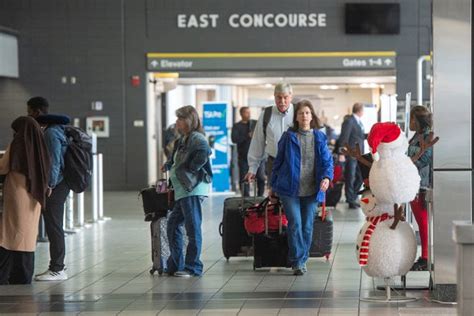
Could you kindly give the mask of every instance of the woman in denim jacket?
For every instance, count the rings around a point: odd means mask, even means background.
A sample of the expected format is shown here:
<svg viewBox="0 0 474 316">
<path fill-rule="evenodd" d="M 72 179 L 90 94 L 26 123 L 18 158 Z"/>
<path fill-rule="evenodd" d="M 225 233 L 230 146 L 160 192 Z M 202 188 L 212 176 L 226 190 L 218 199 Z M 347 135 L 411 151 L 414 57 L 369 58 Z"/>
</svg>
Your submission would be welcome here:
<svg viewBox="0 0 474 316">
<path fill-rule="evenodd" d="M 420 191 L 414 200 L 410 204 L 411 208 L 419 229 L 421 244 L 421 255 L 412 267 L 412 270 L 422 271 L 427 270 L 428 254 L 428 215 L 425 198 L 426 190 L 431 187 L 432 152 L 432 147 L 429 147 L 415 163 L 421 179 L 420 184 Z M 410 112 L 410 130 L 416 132 L 409 142 L 408 156 L 413 157 L 420 151 L 420 137 L 426 139 L 431 131 L 432 125 L 432 114 L 425 106 L 414 106 Z"/>
<path fill-rule="evenodd" d="M 200 259 L 202 240 L 201 224 L 202 220 L 202 200 L 208 195 L 212 178 L 212 173 L 210 161 L 211 149 L 202 129 L 200 120 L 194 106 L 185 106 L 176 110 L 176 127 L 181 136 L 176 142 L 171 159 L 162 167 L 162 171 L 170 170 L 170 179 L 174 188 L 175 204 L 169 216 L 167 230 L 170 247 L 170 256 L 167 264 L 168 274 L 179 277 L 200 276 L 203 270 L 203 265 Z M 183 259 L 183 236 L 180 227 L 184 225 L 189 242 L 186 251 L 186 257 Z"/>
<path fill-rule="evenodd" d="M 318 119 L 310 102 L 302 99 L 295 107 L 293 122 L 293 127 L 283 134 L 278 144 L 278 153 L 273 165 L 271 184 L 272 191 L 278 195 L 283 205 L 288 221 L 288 233 L 289 259 L 295 275 L 303 275 L 306 271 L 306 264 L 309 254 L 309 250 L 312 242 L 313 224 L 317 203 L 323 199 L 322 195 L 326 191 L 333 176 L 333 163 L 332 156 L 327 146 L 326 136 L 318 130 L 319 124 Z"/>
</svg>

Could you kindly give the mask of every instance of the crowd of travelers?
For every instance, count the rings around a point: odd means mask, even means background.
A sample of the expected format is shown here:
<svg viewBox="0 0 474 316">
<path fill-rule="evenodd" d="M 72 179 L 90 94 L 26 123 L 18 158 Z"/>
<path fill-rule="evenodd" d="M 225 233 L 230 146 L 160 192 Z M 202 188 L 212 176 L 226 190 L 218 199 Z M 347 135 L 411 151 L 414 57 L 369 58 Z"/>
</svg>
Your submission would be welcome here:
<svg viewBox="0 0 474 316">
<path fill-rule="evenodd" d="M 355 158 L 343 154 L 345 145 L 364 152 L 364 140 L 367 135 L 361 119 L 364 113 L 364 104 L 354 103 L 351 115 L 345 116 L 338 140 L 333 129 L 318 118 L 310 101 L 304 100 L 292 104 L 293 90 L 289 83 L 278 83 L 274 90 L 274 105 L 264 109 L 257 120 L 251 119 L 249 107 L 240 107 L 241 120 L 233 126 L 231 136 L 237 147 L 242 196 L 249 196 L 249 183 L 255 183 L 259 197 L 268 194 L 272 201 L 280 200 L 288 221 L 288 259 L 295 275 L 303 275 L 307 270 L 306 264 L 313 233 L 313 217 L 334 176 L 334 163 L 344 164 L 345 197 L 350 210 L 359 208 L 358 193 L 362 183 L 362 174 Z M 0 161 L 0 175 L 5 175 L 3 188 L 4 204 L 0 225 L 0 284 L 29 284 L 33 281 L 55 281 L 68 279 L 64 262 L 66 252 L 63 226 L 64 205 L 70 189 L 64 178 L 64 158 L 68 145 L 64 127 L 71 122 L 68 116 L 49 113 L 49 103 L 44 97 L 33 97 L 27 101 L 27 116 L 20 116 L 11 123 L 13 138 Z M 213 176 L 210 159 L 212 151 L 196 109 L 189 105 L 176 110 L 176 123 L 167 130 L 165 146 L 167 161 L 160 170 L 168 173 L 174 189 L 175 202 L 168 218 L 167 235 L 171 252 L 167 264 L 167 274 L 178 277 L 200 276 L 203 272 L 203 264 L 200 259 L 202 244 L 202 202 L 209 194 Z M 428 252 L 427 239 L 427 215 L 425 193 L 431 184 L 430 174 L 432 150 L 428 150 L 416 163 L 421 177 L 421 189 L 411 206 L 420 230 L 422 253 L 414 267 L 415 271 L 426 269 Z M 431 130 L 431 114 L 424 106 L 415 106 L 410 113 L 410 129 L 416 133 L 410 141 L 408 155 L 413 156 L 420 150 L 419 135 L 427 135 Z M 34 276 L 34 256 L 41 214 L 49 241 L 50 262 L 47 270 Z M 183 227 L 188 241 L 184 252 Z M 332 153 L 328 144 L 335 148 Z"/>
</svg>

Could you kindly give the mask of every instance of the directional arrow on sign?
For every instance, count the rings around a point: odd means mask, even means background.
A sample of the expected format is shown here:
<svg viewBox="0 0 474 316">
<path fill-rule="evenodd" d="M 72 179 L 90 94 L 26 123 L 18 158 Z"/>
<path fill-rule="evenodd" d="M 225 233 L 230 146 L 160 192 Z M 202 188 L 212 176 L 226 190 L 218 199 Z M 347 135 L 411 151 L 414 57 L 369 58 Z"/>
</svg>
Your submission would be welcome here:
<svg viewBox="0 0 474 316">
<path fill-rule="evenodd" d="M 389 65 L 393 62 L 389 59 L 385 59 L 384 63 L 388 66 L 391 66 Z"/>
<path fill-rule="evenodd" d="M 158 64 L 158 61 L 154 60 L 150 62 L 150 63 L 153 68 L 156 68 Z"/>
</svg>

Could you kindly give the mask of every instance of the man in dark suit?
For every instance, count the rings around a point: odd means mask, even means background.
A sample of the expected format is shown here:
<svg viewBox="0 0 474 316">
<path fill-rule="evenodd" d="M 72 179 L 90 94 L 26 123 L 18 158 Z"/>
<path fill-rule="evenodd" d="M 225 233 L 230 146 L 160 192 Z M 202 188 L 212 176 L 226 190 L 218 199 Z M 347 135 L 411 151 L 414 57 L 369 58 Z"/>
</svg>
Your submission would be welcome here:
<svg viewBox="0 0 474 316">
<path fill-rule="evenodd" d="M 237 144 L 238 160 L 241 192 L 243 196 L 249 196 L 249 187 L 248 183 L 241 183 L 247 173 L 249 168 L 247 157 L 251 140 L 257 121 L 250 118 L 250 107 L 240 107 L 240 115 L 242 120 L 234 125 L 231 132 L 232 141 Z M 256 178 L 258 190 L 257 195 L 259 196 L 263 196 L 265 188 L 265 177 L 263 165 L 262 163 L 257 170 Z"/>
<path fill-rule="evenodd" d="M 341 149 L 347 145 L 354 149 L 357 143 L 362 153 L 364 152 L 364 144 L 365 134 L 363 125 L 361 121 L 364 111 L 364 105 L 361 103 L 354 103 L 352 110 L 352 116 L 348 117 L 343 123 L 340 136 L 338 141 L 341 147 Z M 344 156 L 340 150 L 339 153 L 339 161 L 345 161 L 345 169 L 344 173 L 345 181 L 345 189 L 346 201 L 348 202 L 350 210 L 360 207 L 357 198 L 357 194 L 363 182 L 362 176 L 356 159 L 349 156 Z"/>
</svg>

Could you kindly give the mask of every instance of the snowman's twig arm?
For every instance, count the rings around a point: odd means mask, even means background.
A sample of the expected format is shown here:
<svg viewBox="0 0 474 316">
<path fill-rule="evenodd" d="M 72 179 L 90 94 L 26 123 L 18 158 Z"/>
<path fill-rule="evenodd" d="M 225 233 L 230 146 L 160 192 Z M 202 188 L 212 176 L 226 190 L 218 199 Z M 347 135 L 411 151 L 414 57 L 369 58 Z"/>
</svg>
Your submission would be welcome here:
<svg viewBox="0 0 474 316">
<path fill-rule="evenodd" d="M 354 158 L 369 168 L 372 166 L 372 163 L 367 160 L 362 156 L 359 145 L 360 144 L 356 143 L 354 148 L 351 148 L 347 142 L 344 146 L 346 148 L 342 148 L 341 150 L 344 155 L 349 156 Z"/>
<path fill-rule="evenodd" d="M 400 221 L 404 221 L 405 220 L 404 213 L 404 206 L 402 205 L 398 206 L 397 204 L 394 204 L 394 221 L 390 227 L 390 229 L 394 230 L 397 226 Z"/>
<path fill-rule="evenodd" d="M 434 137 L 433 131 L 432 133 L 431 131 L 425 140 L 423 137 L 424 136 L 420 134 L 418 137 L 419 142 L 420 146 L 420 151 L 412 157 L 411 158 L 412 162 L 416 162 L 417 161 L 421 158 L 428 148 L 432 147 L 435 144 L 439 141 L 439 137 Z"/>
</svg>

